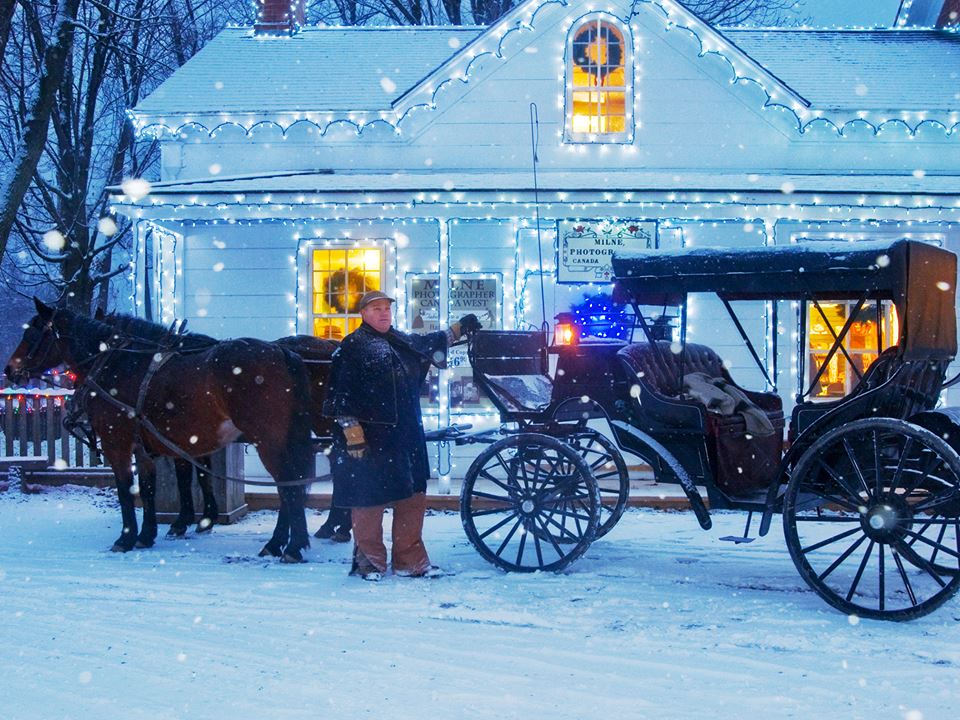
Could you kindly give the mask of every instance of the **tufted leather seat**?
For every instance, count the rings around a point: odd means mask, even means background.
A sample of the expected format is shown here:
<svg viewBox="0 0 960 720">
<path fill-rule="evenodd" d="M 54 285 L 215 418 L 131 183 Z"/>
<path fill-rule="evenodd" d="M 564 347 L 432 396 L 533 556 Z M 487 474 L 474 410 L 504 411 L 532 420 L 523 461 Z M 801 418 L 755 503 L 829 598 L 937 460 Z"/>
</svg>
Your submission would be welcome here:
<svg viewBox="0 0 960 720">
<path fill-rule="evenodd" d="M 776 431 L 770 436 L 754 436 L 747 433 L 744 418 L 739 414 L 725 416 L 710 412 L 698 401 L 681 398 L 682 375 L 697 372 L 723 379 L 737 387 L 717 353 L 707 346 L 687 343 L 683 353 L 673 353 L 669 343 L 664 342 L 655 347 L 647 343 L 632 344 L 620 350 L 618 356 L 622 364 L 642 388 L 640 396 L 632 397 L 634 413 L 642 419 L 649 411 L 643 404 L 643 395 L 647 393 L 657 399 L 698 408 L 703 421 L 700 425 L 705 435 L 709 459 L 717 486 L 729 494 L 741 495 L 767 486 L 775 478 L 782 454 L 784 419 L 781 399 L 775 393 L 759 393 L 741 389 L 754 405 L 764 411 Z M 671 428 L 665 427 L 662 432 L 669 433 Z"/>
</svg>

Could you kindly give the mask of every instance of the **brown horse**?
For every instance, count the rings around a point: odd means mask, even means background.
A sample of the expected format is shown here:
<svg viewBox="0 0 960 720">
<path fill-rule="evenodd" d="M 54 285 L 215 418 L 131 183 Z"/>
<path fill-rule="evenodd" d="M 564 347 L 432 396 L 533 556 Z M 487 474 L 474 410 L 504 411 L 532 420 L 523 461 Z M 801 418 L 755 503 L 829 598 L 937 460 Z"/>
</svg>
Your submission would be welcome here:
<svg viewBox="0 0 960 720">
<path fill-rule="evenodd" d="M 281 506 L 274 533 L 260 554 L 280 557 L 287 562 L 302 562 L 302 550 L 309 545 L 304 508 L 305 481 L 311 474 L 312 454 L 308 379 L 301 357 L 275 344 L 253 339 L 228 340 L 196 349 L 181 347 L 168 352 L 141 345 L 112 326 L 65 309 L 50 307 L 36 300 L 37 315 L 32 318 L 5 371 L 14 383 L 63 363 L 77 375 L 78 385 L 91 388 L 86 410 L 93 428 L 102 440 L 104 454 L 114 471 L 122 513 L 123 531 L 112 547 L 116 552 L 153 545 L 157 532 L 154 502 L 155 472 L 151 456 L 178 456 L 173 447 L 192 457 L 204 457 L 242 436 L 255 446 L 264 466 L 278 484 Z M 144 506 L 144 525 L 138 536 L 134 503 L 132 457 L 141 473 L 140 493 Z"/>
<path fill-rule="evenodd" d="M 275 340 L 276 344 L 299 355 L 305 363 L 310 389 L 311 428 L 321 444 L 330 444 L 333 419 L 323 416 L 322 407 L 326 396 L 333 353 L 340 344 L 336 341 L 305 335 L 294 335 Z M 118 334 L 163 350 L 192 351 L 212 346 L 219 341 L 208 335 L 186 331 L 183 324 L 168 329 L 141 318 L 120 313 L 98 314 L 94 317 L 112 326 Z M 168 530 L 167 537 L 183 537 L 195 517 L 192 489 L 194 465 L 177 457 L 174 461 L 180 507 L 178 515 Z M 204 510 L 197 528 L 198 533 L 210 531 L 218 516 L 218 508 L 210 481 L 208 461 L 203 459 L 204 470 L 198 467 L 196 475 L 203 499 Z"/>
</svg>

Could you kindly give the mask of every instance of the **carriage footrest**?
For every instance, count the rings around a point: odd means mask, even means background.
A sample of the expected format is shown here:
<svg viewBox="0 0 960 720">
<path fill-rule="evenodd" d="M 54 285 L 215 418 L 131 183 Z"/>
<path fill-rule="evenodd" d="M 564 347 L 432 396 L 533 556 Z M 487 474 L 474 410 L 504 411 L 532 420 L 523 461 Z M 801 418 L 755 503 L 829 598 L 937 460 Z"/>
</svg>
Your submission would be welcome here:
<svg viewBox="0 0 960 720">
<path fill-rule="evenodd" d="M 757 539 L 749 536 L 753 511 L 749 511 L 748 514 L 744 531 L 743 536 L 736 536 L 732 535 L 724 536 L 718 538 L 722 541 L 732 542 L 736 544 L 743 544 L 751 542 Z"/>
</svg>

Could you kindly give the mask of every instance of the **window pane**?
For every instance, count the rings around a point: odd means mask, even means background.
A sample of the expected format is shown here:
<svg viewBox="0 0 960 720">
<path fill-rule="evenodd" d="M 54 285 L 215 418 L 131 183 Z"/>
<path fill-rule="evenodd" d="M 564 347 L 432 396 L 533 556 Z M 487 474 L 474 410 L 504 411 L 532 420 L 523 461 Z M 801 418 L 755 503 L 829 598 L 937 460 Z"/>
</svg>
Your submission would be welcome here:
<svg viewBox="0 0 960 720">
<path fill-rule="evenodd" d="M 835 340 L 830 327 L 838 336 L 856 304 L 849 302 L 821 303 L 827 324 L 812 302 L 808 306 L 808 329 L 809 358 L 808 383 L 812 381 Z M 877 314 L 875 302 L 865 305 L 853 320 L 844 341 L 844 345 L 853 363 L 862 374 L 878 358 Z M 812 397 L 842 397 L 848 394 L 860 380 L 858 374 L 852 369 L 842 351 L 838 350 L 821 376 L 816 387 L 811 392 Z M 896 320 L 892 306 L 885 308 L 881 305 L 883 325 L 895 326 Z M 887 327 L 881 327 L 885 340 L 888 336 Z"/>
<path fill-rule="evenodd" d="M 571 130 L 575 133 L 621 133 L 626 131 L 626 56 L 627 50 L 622 32 L 613 24 L 592 20 L 579 27 L 574 33 L 570 48 L 572 62 L 568 70 L 572 84 L 570 100 L 572 105 Z M 613 91 L 588 92 L 588 88 L 609 88 Z"/>
<path fill-rule="evenodd" d="M 380 288 L 383 253 L 382 248 L 316 249 L 311 255 L 313 263 L 311 276 L 313 281 L 312 291 L 313 331 L 316 336 L 340 340 L 359 325 L 361 321 L 356 307 L 362 294 L 369 290 Z"/>
</svg>

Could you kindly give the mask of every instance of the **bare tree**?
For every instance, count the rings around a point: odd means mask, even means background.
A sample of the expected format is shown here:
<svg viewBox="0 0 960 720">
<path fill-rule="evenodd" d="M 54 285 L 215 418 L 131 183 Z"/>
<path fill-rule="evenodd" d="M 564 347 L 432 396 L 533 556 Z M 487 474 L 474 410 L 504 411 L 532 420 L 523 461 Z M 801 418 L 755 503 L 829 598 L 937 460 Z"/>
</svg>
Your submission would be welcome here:
<svg viewBox="0 0 960 720">
<path fill-rule="evenodd" d="M 13 16 L 16 9 L 17 0 L 0 0 L 0 58 L 3 57 L 7 42 L 10 32 Z"/>
<path fill-rule="evenodd" d="M 190 57 L 223 27 L 232 11 L 239 15 L 250 10 L 247 2 L 226 3 L 221 0 L 72 0 L 80 5 L 75 17 L 76 36 L 73 51 L 67 54 L 44 127 L 49 129 L 21 200 L 15 207 L 9 237 L 14 253 L 8 255 L 2 274 L 7 284 L 28 292 L 51 286 L 64 304 L 83 312 L 107 305 L 111 280 L 127 270 L 131 232 L 128 221 L 107 217 L 108 186 L 120 184 L 124 178 L 151 175 L 157 159 L 155 144 L 137 141 L 125 113 Z M 28 97 L 49 47 L 45 29 L 59 0 L 24 1 L 25 12 L 12 26 L 0 76 L 0 153 L 13 157 L 27 138 L 28 125 L 21 120 L 29 103 Z"/>
<path fill-rule="evenodd" d="M 353 26 L 367 25 L 370 21 L 378 16 L 377 6 L 369 0 L 315 0 L 307 4 L 307 18 L 308 24 L 319 24 Z"/>
<path fill-rule="evenodd" d="M 514 7 L 514 0 L 470 0 L 471 12 L 475 23 L 483 25 L 488 25 L 493 23 Z"/>
<path fill-rule="evenodd" d="M 796 0 L 680 0 L 682 4 L 711 24 L 728 26 L 749 23 L 755 25 L 782 24 L 796 4 Z M 471 14 L 475 23 L 483 25 L 492 24 L 518 4 L 517 0 L 470 0 Z M 459 0 L 443 0 L 443 4 L 451 23 L 460 25 Z M 447 8 L 449 3 L 455 6 L 455 10 Z"/>
<path fill-rule="evenodd" d="M 704 20 L 714 25 L 729 26 L 748 24 L 760 26 L 782 24 L 797 4 L 795 0 L 680 0 L 681 3 Z"/>
<path fill-rule="evenodd" d="M 73 46 L 75 26 L 80 0 L 67 0 L 58 13 L 52 42 L 48 44 L 42 34 L 37 33 L 39 41 L 43 44 L 42 63 L 38 81 L 30 99 L 21 106 L 25 117 L 23 130 L 16 152 L 12 155 L 8 173 L 0 179 L 0 259 L 4 255 L 11 229 L 15 223 L 17 211 L 27 191 L 44 149 L 57 92 L 63 80 L 65 69 Z M 23 2 L 24 15 L 33 14 L 35 8 L 33 3 Z"/>
</svg>

